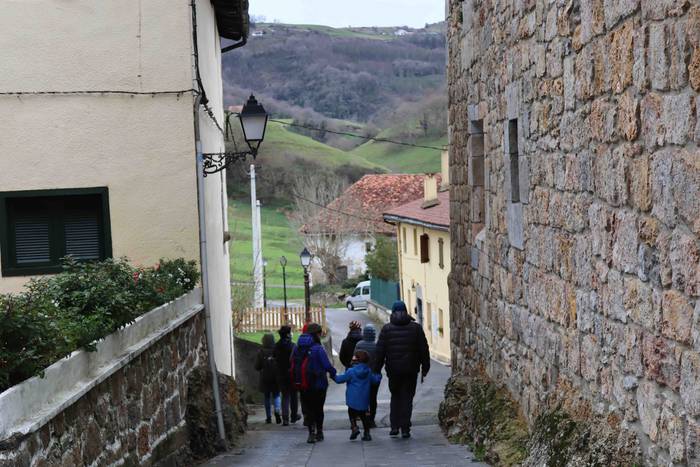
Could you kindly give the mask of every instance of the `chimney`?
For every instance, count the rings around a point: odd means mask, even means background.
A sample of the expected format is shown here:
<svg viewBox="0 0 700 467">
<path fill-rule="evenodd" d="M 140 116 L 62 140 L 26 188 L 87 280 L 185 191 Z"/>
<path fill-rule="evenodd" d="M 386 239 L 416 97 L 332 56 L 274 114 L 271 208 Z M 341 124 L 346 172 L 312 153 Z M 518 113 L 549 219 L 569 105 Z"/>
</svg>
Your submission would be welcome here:
<svg viewBox="0 0 700 467">
<path fill-rule="evenodd" d="M 438 185 L 437 178 L 435 174 L 426 174 L 424 180 L 424 201 L 421 207 L 424 209 L 435 206 L 439 204 L 438 195 Z"/>
<path fill-rule="evenodd" d="M 448 151 L 443 151 L 441 155 L 441 177 L 442 177 L 440 186 L 439 191 L 448 191 L 450 183 L 449 176 L 449 155 Z"/>
</svg>

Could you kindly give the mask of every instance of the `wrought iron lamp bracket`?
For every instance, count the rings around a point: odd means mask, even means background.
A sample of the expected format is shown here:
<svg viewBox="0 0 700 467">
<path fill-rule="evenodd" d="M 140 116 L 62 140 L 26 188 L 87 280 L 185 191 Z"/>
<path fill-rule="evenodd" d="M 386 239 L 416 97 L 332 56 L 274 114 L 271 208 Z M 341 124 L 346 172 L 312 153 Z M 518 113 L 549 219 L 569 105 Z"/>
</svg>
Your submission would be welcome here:
<svg viewBox="0 0 700 467">
<path fill-rule="evenodd" d="M 203 167 L 204 177 L 220 172 L 227 168 L 232 164 L 238 161 L 245 161 L 248 156 L 252 156 L 254 160 L 257 154 L 257 150 L 250 150 L 252 151 L 213 153 L 202 153 L 203 163 Z"/>
</svg>

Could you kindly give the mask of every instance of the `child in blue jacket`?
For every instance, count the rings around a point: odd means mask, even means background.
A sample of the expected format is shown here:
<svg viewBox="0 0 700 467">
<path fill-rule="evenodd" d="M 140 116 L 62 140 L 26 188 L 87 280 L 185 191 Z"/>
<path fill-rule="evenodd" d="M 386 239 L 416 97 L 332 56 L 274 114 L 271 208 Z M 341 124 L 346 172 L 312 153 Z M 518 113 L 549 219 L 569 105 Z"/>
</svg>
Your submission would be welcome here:
<svg viewBox="0 0 700 467">
<path fill-rule="evenodd" d="M 350 439 L 355 440 L 359 435 L 360 431 L 356 421 L 358 417 L 362 422 L 364 432 L 362 439 L 364 441 L 371 441 L 369 421 L 367 415 L 369 409 L 371 389 L 372 385 L 378 385 L 381 380 L 381 374 L 373 373 L 369 366 L 370 356 L 366 351 L 360 350 L 355 352 L 352 361 L 354 365 L 343 374 L 335 375 L 334 380 L 337 384 L 347 383 L 346 394 L 346 402 L 352 430 Z"/>
</svg>

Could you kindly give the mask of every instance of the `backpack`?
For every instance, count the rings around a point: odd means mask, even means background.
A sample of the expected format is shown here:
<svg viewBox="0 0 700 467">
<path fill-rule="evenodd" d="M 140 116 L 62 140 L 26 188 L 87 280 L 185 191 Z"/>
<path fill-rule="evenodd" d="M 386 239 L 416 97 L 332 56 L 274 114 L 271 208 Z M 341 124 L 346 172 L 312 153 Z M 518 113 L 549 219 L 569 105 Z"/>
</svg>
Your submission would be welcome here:
<svg viewBox="0 0 700 467">
<path fill-rule="evenodd" d="M 272 382 L 276 381 L 277 375 L 277 362 L 273 352 L 263 353 L 262 377 L 265 382 Z"/>
<path fill-rule="evenodd" d="M 291 382 L 293 389 L 303 391 L 308 390 L 314 387 L 316 378 L 314 372 L 311 367 L 311 347 L 305 351 L 302 351 L 297 347 L 292 357 L 290 369 Z"/>
</svg>

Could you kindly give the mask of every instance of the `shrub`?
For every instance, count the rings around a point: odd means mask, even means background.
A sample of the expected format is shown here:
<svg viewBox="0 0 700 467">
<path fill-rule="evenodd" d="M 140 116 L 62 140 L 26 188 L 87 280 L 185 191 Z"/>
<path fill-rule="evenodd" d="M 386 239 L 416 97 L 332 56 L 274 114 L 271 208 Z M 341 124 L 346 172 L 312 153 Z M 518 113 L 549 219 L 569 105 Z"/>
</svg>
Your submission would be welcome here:
<svg viewBox="0 0 700 467">
<path fill-rule="evenodd" d="M 31 280 L 23 293 L 16 295 L 0 295 L 0 392 L 33 376 L 40 374 L 48 366 L 79 348 L 93 351 L 98 341 L 115 331 L 131 323 L 140 315 L 193 289 L 199 278 L 196 262 L 183 260 L 162 260 L 153 268 L 134 268 L 125 259 L 91 263 L 79 263 L 68 258 L 64 264 L 64 273 Z"/>
</svg>

